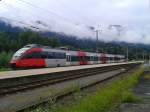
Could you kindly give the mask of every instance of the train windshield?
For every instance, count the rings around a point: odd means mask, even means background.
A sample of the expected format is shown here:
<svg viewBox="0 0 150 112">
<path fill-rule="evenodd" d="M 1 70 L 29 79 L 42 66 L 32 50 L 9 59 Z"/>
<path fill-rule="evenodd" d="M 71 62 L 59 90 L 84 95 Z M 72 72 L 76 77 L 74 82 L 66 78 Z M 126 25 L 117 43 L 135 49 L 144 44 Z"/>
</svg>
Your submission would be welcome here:
<svg viewBox="0 0 150 112">
<path fill-rule="evenodd" d="M 23 48 L 19 50 L 14 54 L 14 57 L 20 57 L 23 53 L 29 49 L 31 48 Z"/>
</svg>

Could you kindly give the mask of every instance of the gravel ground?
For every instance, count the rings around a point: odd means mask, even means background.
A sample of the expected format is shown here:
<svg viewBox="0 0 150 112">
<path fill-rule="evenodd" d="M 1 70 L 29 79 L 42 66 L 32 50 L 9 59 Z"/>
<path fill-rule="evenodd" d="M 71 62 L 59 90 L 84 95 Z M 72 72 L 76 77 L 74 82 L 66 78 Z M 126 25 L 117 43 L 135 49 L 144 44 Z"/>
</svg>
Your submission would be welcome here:
<svg viewBox="0 0 150 112">
<path fill-rule="evenodd" d="M 51 108 L 53 109 L 61 106 L 61 107 L 65 106 L 65 107 L 67 106 L 74 105 L 75 102 L 79 102 L 80 100 L 81 99 L 89 95 L 93 94 L 102 88 L 103 88 L 109 85 L 113 82 L 117 80 L 123 79 L 128 77 L 130 73 L 131 73 L 136 69 L 138 69 L 136 68 L 134 69 L 133 69 L 124 74 L 124 73 L 118 76 L 103 82 L 104 83 L 98 83 L 94 85 L 88 87 L 81 90 L 80 89 L 76 91 L 76 92 L 60 98 L 61 99 L 52 99 L 49 103 L 49 101 L 44 103 L 38 104 L 40 105 L 34 106 L 32 107 L 18 112 L 34 112 L 39 108 L 44 108 L 45 110 L 45 112 L 46 112 L 47 109 Z M 118 112 L 118 108 L 114 108 L 111 112 Z"/>
<path fill-rule="evenodd" d="M 74 89 L 78 89 L 78 87 L 84 87 L 99 81 L 102 80 L 103 80 L 111 76 L 113 76 L 119 73 L 121 73 L 124 71 L 121 69 L 119 70 L 117 70 L 108 72 L 95 75 L 81 78 L 68 81 L 55 84 L 41 88 L 36 89 L 24 92 L 25 93 L 20 93 L 12 95 L 10 95 L 0 98 L 0 112 L 14 112 L 21 109 L 28 107 L 35 104 L 40 103 L 44 101 L 48 101 L 51 98 L 58 95 L 65 93 L 69 91 L 73 91 Z"/>
<path fill-rule="evenodd" d="M 149 73 L 144 73 L 140 79 L 138 84 L 137 85 L 134 90 L 135 96 L 136 94 L 138 98 L 139 97 L 141 100 L 140 102 L 135 104 L 133 103 L 128 103 L 122 104 L 120 108 L 120 112 L 150 112 L 150 70 Z"/>
</svg>

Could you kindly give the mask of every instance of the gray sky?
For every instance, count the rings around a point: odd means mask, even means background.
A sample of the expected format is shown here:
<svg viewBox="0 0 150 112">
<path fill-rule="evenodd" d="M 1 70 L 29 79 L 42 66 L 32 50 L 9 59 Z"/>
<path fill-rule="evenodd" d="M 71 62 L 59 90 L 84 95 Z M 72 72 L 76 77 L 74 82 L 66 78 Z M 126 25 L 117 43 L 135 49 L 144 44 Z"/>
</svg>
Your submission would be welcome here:
<svg viewBox="0 0 150 112">
<path fill-rule="evenodd" d="M 95 34 L 93 31 L 89 30 L 88 26 L 92 26 L 97 27 L 99 24 L 100 26 L 99 28 L 103 30 L 99 38 L 105 41 L 112 41 L 114 40 L 119 41 L 123 41 L 135 43 L 141 43 L 150 44 L 150 36 L 149 32 L 150 28 L 150 5 L 149 0 L 2 0 L 0 3 L 0 19 L 7 20 L 5 21 L 11 20 L 11 23 L 16 26 L 35 26 L 45 31 L 49 31 L 62 32 L 70 35 L 74 35 L 82 38 L 87 37 L 95 38 Z M 109 30 L 108 27 L 110 25 L 114 25 L 114 24 L 123 26 L 124 31 L 122 32 L 120 37 L 117 36 L 117 32 L 115 28 Z M 19 24 L 20 20 L 21 21 L 26 24 Z M 41 20 L 42 24 L 36 24 Z"/>
</svg>

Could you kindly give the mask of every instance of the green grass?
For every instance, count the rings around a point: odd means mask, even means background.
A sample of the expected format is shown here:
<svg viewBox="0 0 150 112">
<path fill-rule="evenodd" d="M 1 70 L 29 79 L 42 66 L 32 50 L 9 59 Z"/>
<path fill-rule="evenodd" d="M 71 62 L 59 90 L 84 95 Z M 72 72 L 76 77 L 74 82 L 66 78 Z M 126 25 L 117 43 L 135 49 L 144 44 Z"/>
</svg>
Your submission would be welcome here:
<svg viewBox="0 0 150 112">
<path fill-rule="evenodd" d="M 0 68 L 0 72 L 5 71 L 10 71 L 12 69 L 10 68 Z"/>
<path fill-rule="evenodd" d="M 6 52 L 2 51 L 4 52 L 0 52 L 0 71 L 7 71 L 12 69 L 10 68 L 9 67 L 9 62 L 13 54 L 12 52 Z"/>
<path fill-rule="evenodd" d="M 136 100 L 135 96 L 133 95 L 129 92 L 132 87 L 137 83 L 139 75 L 140 75 L 143 70 L 139 70 L 133 74 L 126 79 L 118 81 L 113 82 L 113 83 L 105 88 L 102 89 L 97 91 L 94 95 L 88 97 L 83 99 L 78 103 L 77 104 L 70 107 L 64 108 L 63 112 L 107 112 L 111 110 L 111 108 L 112 108 L 122 102 L 132 102 Z"/>
<path fill-rule="evenodd" d="M 148 73 L 149 74 L 144 74 L 144 78 L 146 79 L 150 79 L 150 74 Z"/>
<path fill-rule="evenodd" d="M 129 76 L 120 80 L 118 80 L 114 81 L 103 88 L 100 89 L 95 93 L 91 95 L 86 96 L 80 99 L 72 104 L 65 106 L 57 106 L 55 105 L 51 107 L 52 106 L 48 105 L 45 107 L 40 106 L 31 112 L 111 112 L 115 107 L 119 105 L 123 102 L 135 102 L 139 101 L 137 100 L 138 98 L 131 92 L 131 88 L 138 82 L 139 77 L 143 72 L 143 68 L 141 68 L 136 71 L 130 74 L 128 74 Z"/>
<path fill-rule="evenodd" d="M 12 52 L 6 52 L 2 51 L 4 52 L 0 52 L 0 69 L 4 68 L 8 68 L 9 66 L 9 62 L 13 54 Z"/>
<path fill-rule="evenodd" d="M 129 91 L 124 92 L 122 96 L 123 96 L 122 101 L 122 103 L 136 103 L 141 102 L 141 98 L 136 96 L 133 92 L 128 90 Z"/>
</svg>

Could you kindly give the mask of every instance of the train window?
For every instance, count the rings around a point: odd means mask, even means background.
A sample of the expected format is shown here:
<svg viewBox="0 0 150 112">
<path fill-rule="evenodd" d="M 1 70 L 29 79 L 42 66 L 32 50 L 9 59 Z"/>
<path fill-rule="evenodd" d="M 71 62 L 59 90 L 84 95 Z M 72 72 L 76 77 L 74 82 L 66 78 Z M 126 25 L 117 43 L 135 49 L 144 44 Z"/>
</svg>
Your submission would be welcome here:
<svg viewBox="0 0 150 112">
<path fill-rule="evenodd" d="M 82 56 L 80 56 L 78 57 L 79 61 L 83 61 L 84 59 L 84 57 Z"/>
<path fill-rule="evenodd" d="M 109 60 L 112 61 L 113 61 L 113 57 L 109 57 Z"/>
<path fill-rule="evenodd" d="M 61 53 L 55 52 L 53 53 L 54 57 L 54 58 L 59 59 L 65 59 L 66 57 L 65 53 Z"/>
<path fill-rule="evenodd" d="M 64 52 L 62 55 L 63 59 L 66 59 L 66 54 Z"/>
<path fill-rule="evenodd" d="M 33 52 L 33 57 L 36 58 L 41 58 L 41 52 Z"/>
<path fill-rule="evenodd" d="M 30 52 L 30 54 L 27 54 L 22 58 L 27 59 L 33 58 L 33 56 Z"/>
<path fill-rule="evenodd" d="M 59 53 L 57 53 L 53 52 L 53 55 L 55 59 L 59 59 Z"/>
<path fill-rule="evenodd" d="M 66 57 L 65 53 L 59 53 L 59 58 L 61 59 L 65 59 Z"/>
<path fill-rule="evenodd" d="M 41 53 L 36 51 L 34 51 L 30 53 L 25 55 L 23 58 L 27 59 L 34 58 L 41 58 Z"/>
<path fill-rule="evenodd" d="M 72 62 L 77 61 L 79 60 L 77 56 L 71 56 L 71 60 Z"/>
<path fill-rule="evenodd" d="M 94 61 L 94 57 L 92 55 L 90 58 L 91 61 Z"/>
<path fill-rule="evenodd" d="M 44 59 L 48 57 L 48 52 L 42 52 L 41 54 L 41 58 L 43 58 Z"/>
<path fill-rule="evenodd" d="M 52 52 L 48 52 L 47 54 L 47 58 L 50 59 L 54 59 L 54 54 Z"/>
<path fill-rule="evenodd" d="M 66 58 L 66 54 L 64 53 L 52 52 L 48 52 L 47 54 L 47 58 L 50 59 L 65 59 Z"/>
<path fill-rule="evenodd" d="M 85 59 L 88 61 L 90 61 L 90 56 L 86 56 Z"/>
<path fill-rule="evenodd" d="M 79 61 L 87 61 L 87 57 L 85 56 L 81 56 L 77 57 Z"/>
<path fill-rule="evenodd" d="M 115 59 L 116 61 L 121 60 L 117 57 L 115 57 Z"/>
<path fill-rule="evenodd" d="M 94 56 L 94 61 L 98 61 L 98 57 L 96 56 Z"/>
<path fill-rule="evenodd" d="M 30 48 L 23 48 L 19 50 L 14 54 L 14 57 L 18 57 L 22 55 L 23 53 L 29 49 Z"/>
</svg>

